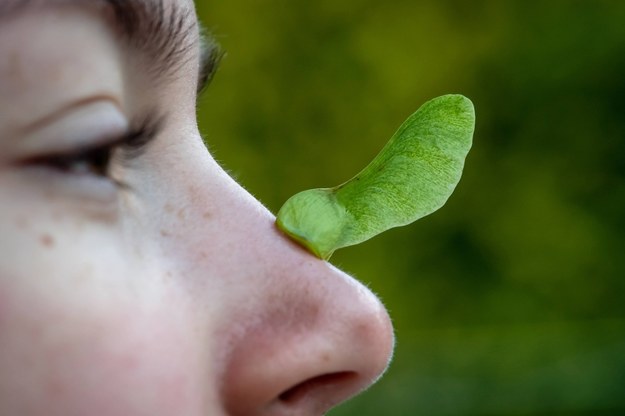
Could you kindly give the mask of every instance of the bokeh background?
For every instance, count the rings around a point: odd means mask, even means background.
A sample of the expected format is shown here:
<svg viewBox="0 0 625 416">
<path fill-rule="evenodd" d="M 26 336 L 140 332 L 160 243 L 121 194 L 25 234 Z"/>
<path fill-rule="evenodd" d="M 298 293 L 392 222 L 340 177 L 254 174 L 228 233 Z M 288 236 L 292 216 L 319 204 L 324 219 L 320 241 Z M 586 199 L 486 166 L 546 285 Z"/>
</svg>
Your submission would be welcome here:
<svg viewBox="0 0 625 416">
<path fill-rule="evenodd" d="M 404 119 L 426 100 L 447 93 L 461 93 L 473 99 L 478 117 L 474 143 L 459 187 L 444 209 L 405 228 L 393 230 L 359 246 L 338 251 L 331 261 L 355 275 L 383 298 L 394 320 L 398 341 L 394 362 L 384 379 L 365 394 L 330 412 L 334 415 L 625 415 L 625 2 L 616 0 L 471 0 L 321 0 L 306 2 L 283 0 L 197 1 L 201 18 L 227 52 L 218 74 L 200 102 L 201 127 L 214 156 L 252 193 L 275 212 L 294 192 L 313 187 L 330 186 L 344 182 L 369 162 Z"/>
</svg>

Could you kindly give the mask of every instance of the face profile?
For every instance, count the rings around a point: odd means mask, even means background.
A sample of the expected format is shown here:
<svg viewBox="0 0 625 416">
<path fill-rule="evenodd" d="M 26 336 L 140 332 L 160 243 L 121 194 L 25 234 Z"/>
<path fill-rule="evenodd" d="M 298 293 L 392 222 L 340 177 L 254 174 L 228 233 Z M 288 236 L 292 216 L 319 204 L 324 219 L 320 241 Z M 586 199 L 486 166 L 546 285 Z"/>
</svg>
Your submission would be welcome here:
<svg viewBox="0 0 625 416">
<path fill-rule="evenodd" d="M 387 312 L 375 295 L 351 277 L 309 253 L 276 229 L 274 216 L 224 172 L 205 147 L 196 124 L 196 94 L 212 77 L 220 54 L 213 41 L 201 37 L 192 0 L 10 0 L 0 4 L 0 369 L 0 415 L 183 415 L 246 416 L 319 415 L 371 385 L 385 371 L 393 350 L 393 332 Z"/>
</svg>

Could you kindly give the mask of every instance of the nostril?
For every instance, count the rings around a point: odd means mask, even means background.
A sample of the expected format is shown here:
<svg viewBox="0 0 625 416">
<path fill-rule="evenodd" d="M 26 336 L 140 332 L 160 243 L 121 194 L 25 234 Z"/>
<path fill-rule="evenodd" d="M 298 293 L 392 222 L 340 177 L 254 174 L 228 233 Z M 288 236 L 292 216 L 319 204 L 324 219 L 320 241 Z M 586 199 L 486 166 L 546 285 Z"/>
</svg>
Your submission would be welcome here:
<svg viewBox="0 0 625 416">
<path fill-rule="evenodd" d="M 350 371 L 338 372 L 325 374 L 311 378 L 292 387 L 280 394 L 278 398 L 284 405 L 296 405 L 300 402 L 313 397 L 317 399 L 322 396 L 336 397 L 337 401 L 341 401 L 344 390 L 351 390 L 353 385 L 357 384 L 358 374 Z M 327 394 L 328 390 L 334 390 L 334 394 Z M 336 403 L 326 403 L 330 406 Z"/>
</svg>

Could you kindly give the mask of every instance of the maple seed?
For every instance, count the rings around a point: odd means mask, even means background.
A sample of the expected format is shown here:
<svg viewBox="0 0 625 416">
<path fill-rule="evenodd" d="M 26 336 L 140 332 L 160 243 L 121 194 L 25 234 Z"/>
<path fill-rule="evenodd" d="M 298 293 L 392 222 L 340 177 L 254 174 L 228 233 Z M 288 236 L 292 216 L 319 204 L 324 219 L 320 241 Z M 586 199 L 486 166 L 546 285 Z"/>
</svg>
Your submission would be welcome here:
<svg viewBox="0 0 625 416">
<path fill-rule="evenodd" d="M 469 99 L 461 95 L 444 95 L 427 102 L 406 120 L 372 162 L 353 178 L 344 184 L 331 188 L 319 188 L 301 192 L 288 199 L 278 213 L 276 222 L 279 229 L 320 258 L 327 261 L 336 249 L 361 243 L 391 228 L 409 224 L 435 211 L 444 205 L 460 180 L 466 157 L 471 147 L 475 123 L 474 107 Z"/>
</svg>

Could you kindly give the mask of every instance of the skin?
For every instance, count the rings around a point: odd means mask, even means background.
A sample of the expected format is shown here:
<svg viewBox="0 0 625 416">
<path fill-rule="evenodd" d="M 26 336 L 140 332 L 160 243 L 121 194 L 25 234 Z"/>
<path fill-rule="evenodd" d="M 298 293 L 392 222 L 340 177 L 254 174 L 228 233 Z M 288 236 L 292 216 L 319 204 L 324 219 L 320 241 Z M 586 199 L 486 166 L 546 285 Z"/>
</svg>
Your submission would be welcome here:
<svg viewBox="0 0 625 416">
<path fill-rule="evenodd" d="M 99 8 L 83 5 L 59 5 L 51 0 L 46 10 L 27 11 L 0 25 L 0 317 L 0 415 L 212 415 L 317 415 L 371 385 L 387 367 L 393 347 L 392 329 L 386 310 L 370 291 L 350 277 L 297 246 L 275 228 L 275 217 L 224 172 L 205 149 L 196 125 L 195 106 L 198 71 L 197 29 L 193 26 L 188 59 L 164 80 L 148 75 L 151 62 L 129 52 Z M 64 172 L 46 165 L 46 156 L 70 151 L 123 133 L 131 120 L 154 107 L 167 115 L 160 133 L 141 156 L 127 163 L 113 160 L 110 174 L 125 187 L 89 170 Z M 166 0 L 189 10 L 194 9 L 191 0 Z"/>
</svg>

